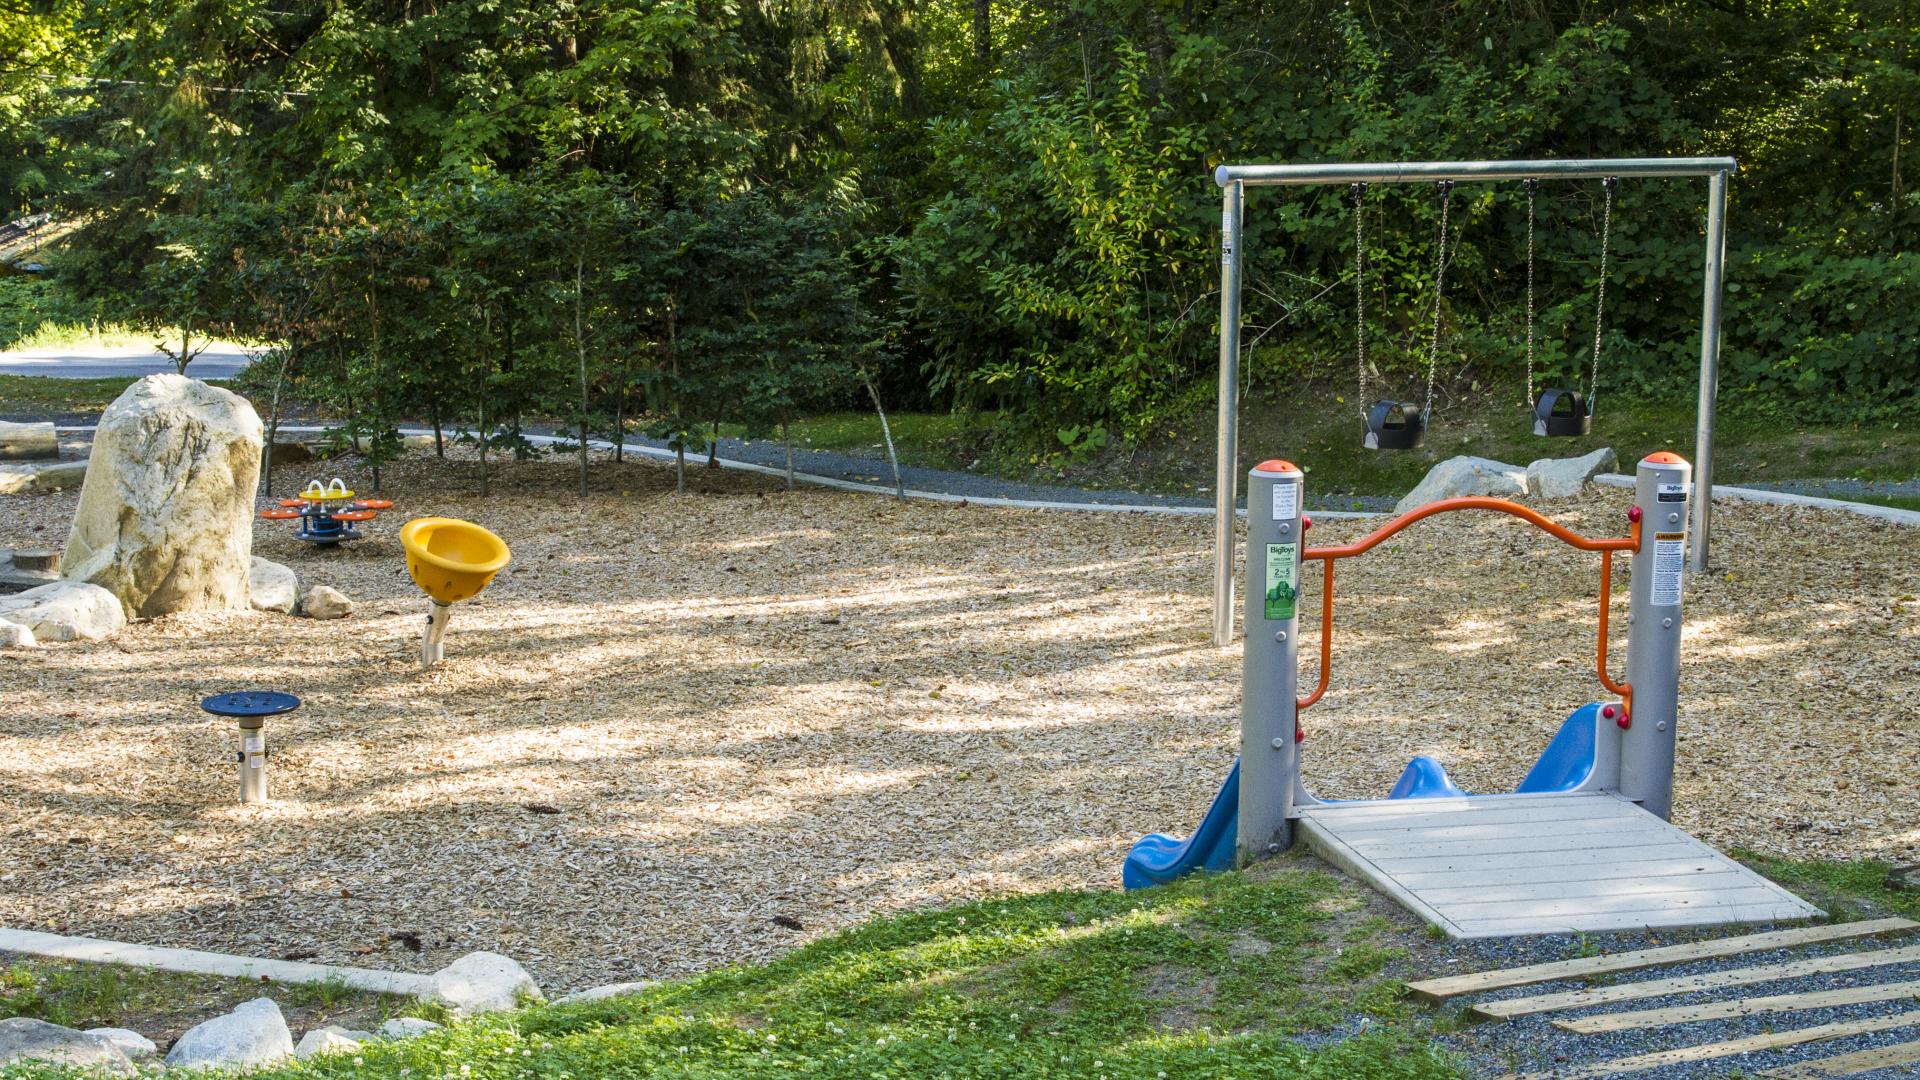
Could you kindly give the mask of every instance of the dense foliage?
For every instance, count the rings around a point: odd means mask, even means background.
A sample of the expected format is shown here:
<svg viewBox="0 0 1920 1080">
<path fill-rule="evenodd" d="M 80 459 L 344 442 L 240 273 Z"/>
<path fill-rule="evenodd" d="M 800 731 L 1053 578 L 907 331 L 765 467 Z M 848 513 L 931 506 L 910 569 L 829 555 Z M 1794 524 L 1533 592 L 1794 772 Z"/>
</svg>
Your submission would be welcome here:
<svg viewBox="0 0 1920 1080">
<path fill-rule="evenodd" d="M 81 226 L 56 266 L 64 290 L 162 330 L 184 366 L 210 335 L 243 334 L 286 342 L 283 370 L 297 391 L 339 407 L 378 456 L 402 416 L 489 432 L 487 445 L 525 451 L 518 424 L 538 414 L 586 436 L 642 424 L 692 444 L 723 419 L 767 431 L 800 412 L 883 396 L 903 405 L 1003 408 L 1012 435 L 1074 450 L 1149 437 L 1210 394 L 1218 316 L 1219 195 L 1209 172 L 1219 162 L 1733 154 L 1742 164 L 1733 186 L 1723 395 L 1737 407 L 1834 419 L 1901 414 L 1920 388 L 1920 281 L 1908 251 L 1920 213 L 1900 161 L 1920 89 L 1906 0 L 1672 0 L 1656 3 L 1437 3 L 941 0 L 934 3 L 660 0 L 0 0 L 0 181 L 13 208 L 56 209 Z M 1347 190 L 1256 190 L 1246 217 L 1248 379 L 1355 394 L 1355 226 Z M 1688 392 L 1697 365 L 1705 183 L 1626 179 L 1613 206 L 1600 393 Z M 1524 396 L 1527 198 L 1517 185 L 1460 185 L 1448 206 L 1456 236 L 1442 308 L 1438 392 Z M 1439 196 L 1425 185 L 1367 191 L 1364 225 L 1373 386 L 1413 393 L 1423 381 L 1431 330 Z M 1544 182 L 1535 199 L 1536 381 L 1584 381 L 1591 368 L 1603 198 L 1598 183 Z"/>
</svg>

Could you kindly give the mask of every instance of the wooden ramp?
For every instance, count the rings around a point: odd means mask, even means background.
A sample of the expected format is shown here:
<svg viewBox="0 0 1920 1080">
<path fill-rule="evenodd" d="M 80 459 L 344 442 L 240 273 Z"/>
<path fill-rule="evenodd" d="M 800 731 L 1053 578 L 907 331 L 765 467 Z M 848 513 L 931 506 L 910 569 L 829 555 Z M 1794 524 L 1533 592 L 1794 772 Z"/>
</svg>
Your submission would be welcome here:
<svg viewBox="0 0 1920 1080">
<path fill-rule="evenodd" d="M 1301 838 L 1321 856 L 1391 897 L 1457 939 L 1779 921 L 1818 917 L 1824 913 L 1633 803 L 1607 793 L 1428 798 L 1306 806 L 1297 811 Z"/>
</svg>

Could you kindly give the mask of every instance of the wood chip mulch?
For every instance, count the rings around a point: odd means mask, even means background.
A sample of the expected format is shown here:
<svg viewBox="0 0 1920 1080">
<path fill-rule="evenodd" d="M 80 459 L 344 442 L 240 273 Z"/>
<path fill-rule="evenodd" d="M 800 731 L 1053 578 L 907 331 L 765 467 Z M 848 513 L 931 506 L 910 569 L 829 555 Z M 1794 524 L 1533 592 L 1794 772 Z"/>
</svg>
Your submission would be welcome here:
<svg viewBox="0 0 1920 1080">
<path fill-rule="evenodd" d="M 355 599 L 353 617 L 329 623 L 256 612 L 172 617 L 131 626 L 112 641 L 0 653 L 0 925 L 426 972 L 474 948 L 506 952 L 555 990 L 754 961 L 882 911 L 1054 887 L 1115 886 L 1126 847 L 1146 831 L 1187 832 L 1204 810 L 1236 753 L 1239 651 L 1208 645 L 1210 520 L 897 504 L 690 467 L 693 493 L 674 494 L 671 467 L 596 462 L 591 497 L 578 498 L 565 460 L 509 465 L 486 500 L 473 495 L 473 463 L 418 456 L 385 471 L 383 493 L 399 501 L 360 544 L 333 552 L 300 546 L 284 523 L 258 522 L 254 551 Z M 1713 844 L 1799 857 L 1920 859 L 1920 533 L 1845 514 L 1726 502 L 1716 506 L 1715 572 L 1689 579 L 1675 822 Z M 1602 693 L 1591 677 L 1597 562 L 1507 517 L 1457 514 L 1425 523 L 1339 570 L 1333 688 L 1305 717 L 1308 783 L 1323 797 L 1380 797 L 1414 753 L 1437 755 L 1469 791 L 1510 790 L 1570 710 Z M 515 561 L 480 599 L 457 607 L 441 668 L 423 675 L 416 658 L 426 604 L 404 575 L 396 528 L 424 513 L 480 520 L 510 542 Z M 239 687 L 290 690 L 305 707 L 269 724 L 271 805 L 238 805 L 230 727 L 198 710 L 201 697 Z M 0 546 L 61 546 L 77 493 L 0 498 Z M 1591 536 L 1623 533 L 1627 493 L 1608 490 L 1543 508 Z M 1616 662 L 1624 664 L 1625 559 L 1616 571 Z M 1323 522 L 1313 541 L 1351 539 L 1372 523 Z M 1318 614 L 1318 571 L 1305 574 L 1304 611 Z M 339 464 L 283 470 L 288 485 Z"/>
</svg>

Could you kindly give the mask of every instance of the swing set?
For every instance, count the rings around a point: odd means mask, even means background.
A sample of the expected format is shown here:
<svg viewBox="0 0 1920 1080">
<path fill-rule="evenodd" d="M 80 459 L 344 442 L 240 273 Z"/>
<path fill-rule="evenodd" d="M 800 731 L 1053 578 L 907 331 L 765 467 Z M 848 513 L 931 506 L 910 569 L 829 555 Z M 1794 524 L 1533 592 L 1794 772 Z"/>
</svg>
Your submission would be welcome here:
<svg viewBox="0 0 1920 1080">
<path fill-rule="evenodd" d="M 1366 449 L 1409 450 L 1423 446 L 1432 419 L 1447 272 L 1458 247 L 1459 231 L 1451 222 L 1452 189 L 1459 182 L 1519 180 L 1527 199 L 1526 396 L 1533 434 L 1544 437 L 1580 436 L 1592 430 L 1600 371 L 1614 202 L 1620 178 L 1708 178 L 1700 374 L 1695 451 L 1696 478 L 1703 491 L 1711 492 L 1712 444 L 1721 318 L 1727 181 L 1737 165 L 1729 158 L 1290 165 L 1221 165 L 1214 174 L 1223 191 L 1222 287 L 1217 460 L 1214 636 L 1216 644 L 1228 644 L 1233 633 L 1233 533 L 1239 475 L 1237 405 L 1239 373 L 1243 212 L 1246 187 L 1347 184 L 1354 226 L 1356 360 Z M 1439 205 L 1424 399 L 1411 402 L 1372 394 L 1366 311 L 1367 270 L 1366 217 L 1370 184 L 1434 183 Z M 1542 180 L 1599 180 L 1602 200 L 1598 281 L 1594 293 L 1593 344 L 1585 387 L 1536 383 L 1535 208 Z M 1703 571 L 1707 564 L 1710 498 L 1692 502 L 1690 567 Z"/>
</svg>

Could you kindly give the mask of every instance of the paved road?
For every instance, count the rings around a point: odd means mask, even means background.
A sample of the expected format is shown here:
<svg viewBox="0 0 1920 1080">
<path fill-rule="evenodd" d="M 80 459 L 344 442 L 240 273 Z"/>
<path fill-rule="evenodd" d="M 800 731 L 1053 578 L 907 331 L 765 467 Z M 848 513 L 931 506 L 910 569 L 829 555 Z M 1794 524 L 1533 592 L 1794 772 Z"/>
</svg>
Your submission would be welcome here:
<svg viewBox="0 0 1920 1080">
<path fill-rule="evenodd" d="M 0 352 L 0 374 L 74 378 L 135 377 L 175 371 L 173 363 L 166 355 L 144 346 L 86 347 Z M 188 374 L 201 379 L 230 379 L 250 363 L 254 354 L 241 346 L 220 343 L 197 355 L 188 367 Z"/>
</svg>

